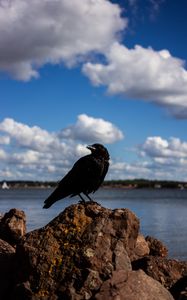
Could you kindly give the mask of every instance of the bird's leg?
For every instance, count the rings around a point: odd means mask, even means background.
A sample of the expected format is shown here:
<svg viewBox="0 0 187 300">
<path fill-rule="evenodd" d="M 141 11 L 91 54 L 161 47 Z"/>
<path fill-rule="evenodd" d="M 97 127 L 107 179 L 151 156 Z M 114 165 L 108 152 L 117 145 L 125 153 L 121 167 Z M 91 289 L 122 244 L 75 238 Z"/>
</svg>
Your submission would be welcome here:
<svg viewBox="0 0 187 300">
<path fill-rule="evenodd" d="M 93 200 L 92 200 L 90 196 L 86 193 L 84 193 L 89 200 L 93 202 L 95 201 Z"/>
<path fill-rule="evenodd" d="M 78 194 L 78 196 L 82 199 L 78 202 L 83 203 L 87 202 L 85 200 L 81 195 L 82 194 Z"/>
</svg>

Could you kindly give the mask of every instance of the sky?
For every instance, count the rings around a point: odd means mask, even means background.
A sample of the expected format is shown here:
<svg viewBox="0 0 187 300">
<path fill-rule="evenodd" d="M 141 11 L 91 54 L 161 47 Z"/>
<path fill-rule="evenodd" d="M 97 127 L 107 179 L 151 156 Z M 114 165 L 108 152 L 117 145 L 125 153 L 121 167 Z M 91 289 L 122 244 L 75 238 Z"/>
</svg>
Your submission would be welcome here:
<svg viewBox="0 0 187 300">
<path fill-rule="evenodd" d="M 89 153 L 86 144 L 103 143 L 110 152 L 110 166 L 107 179 L 125 179 L 144 178 L 151 179 L 187 181 L 187 71 L 186 67 L 187 53 L 187 0 L 181 0 L 70 0 L 0 0 L 0 180 L 60 180 L 68 171 L 78 158 Z"/>
</svg>

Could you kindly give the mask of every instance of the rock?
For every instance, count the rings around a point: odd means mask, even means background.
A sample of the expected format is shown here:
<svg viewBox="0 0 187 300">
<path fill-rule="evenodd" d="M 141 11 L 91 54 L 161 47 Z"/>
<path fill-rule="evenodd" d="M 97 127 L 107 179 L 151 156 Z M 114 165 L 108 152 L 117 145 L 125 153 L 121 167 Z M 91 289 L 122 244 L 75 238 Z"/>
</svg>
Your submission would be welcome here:
<svg viewBox="0 0 187 300">
<path fill-rule="evenodd" d="M 170 292 L 171 292 L 175 299 L 182 300 L 187 300 L 187 272 L 185 272 L 186 276 L 182 277 L 170 288 Z"/>
<path fill-rule="evenodd" d="M 89 202 L 84 204 L 80 203 L 69 207 L 47 225 L 43 228 L 27 233 L 22 241 L 17 247 L 17 271 L 15 275 L 15 283 L 11 299 L 76 299 L 90 299 L 101 287 L 103 281 L 108 280 L 114 271 L 131 271 L 131 264 L 130 259 L 134 252 L 139 229 L 139 220 L 132 212 L 127 209 L 117 209 L 113 211 L 102 207 L 98 204 L 94 202 Z"/>
<path fill-rule="evenodd" d="M 135 260 L 139 258 L 141 258 L 145 256 L 149 255 L 150 249 L 147 242 L 142 234 L 139 234 L 136 241 L 136 244 L 133 257 L 133 260 Z"/>
<path fill-rule="evenodd" d="M 160 283 L 148 276 L 141 270 L 137 271 L 127 271 L 121 270 L 119 271 L 114 271 L 111 278 L 104 282 L 101 287 L 99 292 L 95 295 L 95 300 L 173 300 L 172 296 Z"/>
<path fill-rule="evenodd" d="M 145 273 L 161 283 L 163 286 L 170 290 L 175 299 L 178 299 L 179 293 L 184 290 L 187 285 L 187 262 L 180 262 L 176 260 L 159 257 L 148 256 L 148 257 L 143 258 L 133 262 L 132 265 L 133 269 L 136 270 L 141 269 L 145 271 Z"/>
<path fill-rule="evenodd" d="M 0 299 L 7 299 L 7 291 L 12 287 L 13 281 L 14 270 L 15 254 L 15 249 L 5 241 L 0 239 Z"/>
<path fill-rule="evenodd" d="M 57 300 L 61 299 L 70 300 L 124 300 L 172 300 L 172 296 L 177 300 L 186 300 L 187 292 L 187 262 L 181 262 L 165 258 L 167 251 L 166 247 L 157 239 L 150 237 L 144 238 L 139 232 L 139 220 L 129 209 L 118 209 L 112 210 L 104 208 L 94 202 L 74 204 L 67 208 L 53 220 L 43 228 L 25 234 L 26 230 L 24 212 L 13 209 L 3 216 L 0 222 L 0 239 L 0 255 L 0 299 L 13 300 Z"/>
<path fill-rule="evenodd" d="M 20 238 L 21 238 L 25 235 L 26 231 L 26 217 L 24 212 L 16 209 L 14 209 L 16 208 L 12 209 L 7 213 L 4 214 L 0 221 L 0 238 L 8 242 L 9 244 L 14 245 L 18 242 Z"/>
<path fill-rule="evenodd" d="M 5 241 L 1 239 L 0 240 L 0 255 L 9 254 L 15 253 L 15 248 L 13 247 Z"/>
<path fill-rule="evenodd" d="M 166 257 L 168 254 L 168 250 L 164 244 L 160 241 L 157 239 L 150 236 L 147 236 L 145 239 L 148 244 L 150 251 L 150 253 L 149 254 L 153 256 L 157 256 Z"/>
</svg>

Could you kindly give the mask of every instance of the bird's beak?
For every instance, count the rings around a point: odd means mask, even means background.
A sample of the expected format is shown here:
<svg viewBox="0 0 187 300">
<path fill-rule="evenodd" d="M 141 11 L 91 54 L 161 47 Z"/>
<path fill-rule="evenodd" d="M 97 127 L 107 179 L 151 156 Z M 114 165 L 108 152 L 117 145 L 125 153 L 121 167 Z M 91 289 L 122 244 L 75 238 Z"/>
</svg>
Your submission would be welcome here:
<svg viewBox="0 0 187 300">
<path fill-rule="evenodd" d="M 96 148 L 91 145 L 88 145 L 87 148 L 88 149 L 92 151 L 96 150 L 94 149 Z"/>
</svg>

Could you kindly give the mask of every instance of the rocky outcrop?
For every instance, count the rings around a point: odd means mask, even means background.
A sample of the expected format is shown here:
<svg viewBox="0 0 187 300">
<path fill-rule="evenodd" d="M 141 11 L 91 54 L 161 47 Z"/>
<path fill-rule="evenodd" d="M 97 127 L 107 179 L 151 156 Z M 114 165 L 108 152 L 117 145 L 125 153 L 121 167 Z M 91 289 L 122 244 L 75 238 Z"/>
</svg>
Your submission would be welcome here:
<svg viewBox="0 0 187 300">
<path fill-rule="evenodd" d="M 39 299 L 45 296 L 51 299 L 59 297 L 63 299 L 82 299 L 89 298 L 98 291 L 103 281 L 107 280 L 111 276 L 113 271 L 121 269 L 126 270 L 131 270 L 131 263 L 130 258 L 133 254 L 139 230 L 139 220 L 132 212 L 126 209 L 120 210 L 113 210 L 106 209 L 95 203 L 89 203 L 74 205 L 68 208 L 46 226 L 43 228 L 27 234 L 17 249 L 19 271 L 17 284 L 28 282 L 34 295 Z M 17 292 L 15 288 L 14 299 Z"/>
<path fill-rule="evenodd" d="M 75 204 L 67 208 L 48 224 L 44 227 L 24 235 L 24 221 L 19 227 L 19 238 L 8 239 L 15 248 L 3 241 L 0 245 L 0 254 L 7 258 L 5 282 L 2 292 L 8 300 L 62 300 L 77 300 L 90 299 L 95 300 L 132 300 L 172 300 L 173 296 L 178 300 L 185 299 L 185 288 L 186 264 L 165 258 L 167 251 L 166 247 L 159 241 L 150 237 L 145 239 L 139 232 L 139 221 L 135 214 L 127 209 L 118 209 L 112 210 L 104 208 L 94 202 Z M 10 232 L 14 226 L 6 226 L 3 224 L 10 224 L 10 218 L 18 220 L 18 217 L 14 218 L 12 212 L 2 218 L 0 232 Z M 0 259 L 0 266 L 4 263 Z M 16 216 L 20 215 L 14 210 Z"/>
</svg>

